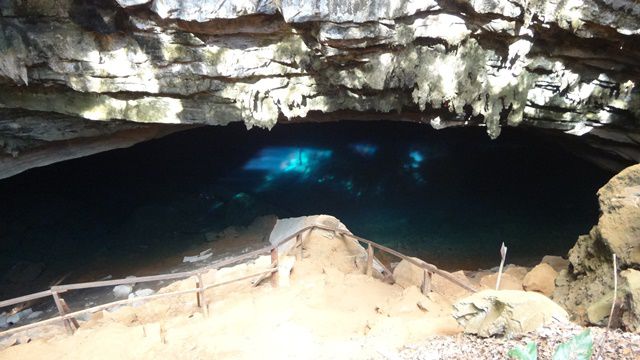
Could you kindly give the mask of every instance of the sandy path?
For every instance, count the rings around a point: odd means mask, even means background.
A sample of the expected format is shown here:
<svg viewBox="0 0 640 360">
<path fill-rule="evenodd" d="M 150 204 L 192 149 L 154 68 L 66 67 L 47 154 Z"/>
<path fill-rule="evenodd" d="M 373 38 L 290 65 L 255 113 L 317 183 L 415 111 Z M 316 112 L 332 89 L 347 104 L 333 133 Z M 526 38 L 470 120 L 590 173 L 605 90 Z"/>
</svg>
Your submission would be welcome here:
<svg viewBox="0 0 640 360">
<path fill-rule="evenodd" d="M 199 313 L 192 295 L 154 301 L 138 307 L 125 307 L 111 313 L 107 312 L 96 314 L 71 337 L 56 330 L 53 336 L 10 347 L 0 353 L 0 359 L 145 359 L 168 358 L 193 359 L 253 359 L 257 358 L 302 359 L 370 358 L 431 335 L 457 334 L 460 330 L 450 314 L 450 305 L 441 297 L 433 295 L 433 300 L 424 296 L 414 286 L 405 289 L 362 274 L 363 270 L 356 265 L 353 254 L 342 240 L 316 229 L 305 244 L 304 258 L 296 261 L 289 287 L 272 288 L 268 281 L 255 288 L 248 282 L 238 283 L 207 291 L 210 315 L 207 319 Z M 249 273 L 268 266 L 269 260 L 265 257 L 254 262 L 207 274 L 205 280 L 210 282 Z M 172 283 L 165 291 L 193 287 L 193 279 Z"/>
</svg>

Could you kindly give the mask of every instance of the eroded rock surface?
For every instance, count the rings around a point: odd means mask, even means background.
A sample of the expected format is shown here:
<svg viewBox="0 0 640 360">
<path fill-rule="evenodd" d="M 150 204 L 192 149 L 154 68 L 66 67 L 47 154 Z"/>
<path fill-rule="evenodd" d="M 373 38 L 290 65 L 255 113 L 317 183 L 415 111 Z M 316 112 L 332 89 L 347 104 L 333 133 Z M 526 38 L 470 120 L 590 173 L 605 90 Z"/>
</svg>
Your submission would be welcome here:
<svg viewBox="0 0 640 360">
<path fill-rule="evenodd" d="M 576 316 L 578 320 L 603 325 L 607 322 L 613 296 L 613 264 L 612 254 L 616 254 L 621 278 L 618 295 L 618 310 L 615 315 L 615 324 L 634 331 L 640 330 L 640 309 L 638 305 L 638 269 L 640 269 L 640 198 L 640 165 L 635 165 L 626 169 L 614 177 L 598 191 L 601 214 L 597 225 L 593 227 L 588 235 L 580 236 L 576 244 L 569 252 L 570 266 L 568 270 L 561 271 L 556 281 L 555 299 Z"/>
<path fill-rule="evenodd" d="M 558 274 L 549 264 L 541 263 L 533 268 L 524 278 L 523 287 L 526 291 L 535 291 L 543 294 L 546 296 L 551 296 L 555 289 L 555 280 Z"/>
<path fill-rule="evenodd" d="M 633 0 L 568 2 L 516 1 L 317 0 L 182 1 L 168 0 L 8 0 L 0 3 L 0 107 L 62 114 L 89 120 L 124 120 L 137 123 L 218 124 L 241 120 L 248 126 L 272 127 L 277 121 L 363 118 L 411 120 L 428 123 L 437 129 L 452 126 L 485 126 L 490 137 L 498 136 L 502 126 L 531 126 L 585 136 L 596 147 L 621 159 L 638 160 L 640 94 L 636 85 L 640 71 L 640 5 Z M 2 117 L 18 125 L 22 121 L 8 113 Z M 16 151 L 2 145 L 4 152 Z"/>
<path fill-rule="evenodd" d="M 543 295 L 538 293 L 513 290 L 483 290 L 459 301 L 454 306 L 454 316 L 460 325 L 464 327 L 464 333 L 476 334 L 481 337 L 498 336 L 511 337 L 521 335 L 536 330 L 542 326 L 549 323 L 553 320 L 566 320 L 568 316 L 565 310 Z"/>
</svg>

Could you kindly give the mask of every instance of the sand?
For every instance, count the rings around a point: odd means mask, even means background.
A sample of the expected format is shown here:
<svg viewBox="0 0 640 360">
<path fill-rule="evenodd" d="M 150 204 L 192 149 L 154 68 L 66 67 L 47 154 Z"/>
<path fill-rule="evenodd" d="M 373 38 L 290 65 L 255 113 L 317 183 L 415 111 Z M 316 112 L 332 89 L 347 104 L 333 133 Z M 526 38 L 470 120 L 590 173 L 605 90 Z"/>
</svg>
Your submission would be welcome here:
<svg viewBox="0 0 640 360">
<path fill-rule="evenodd" d="M 96 313 L 72 336 L 66 335 L 60 325 L 32 331 L 29 342 L 9 347 L 0 352 L 0 359 L 155 359 L 159 358 L 206 359 L 357 359 L 376 358 L 385 353 L 432 336 L 458 334 L 461 330 L 450 314 L 452 299 L 433 293 L 427 298 L 415 287 L 403 288 L 363 274 L 364 270 L 355 259 L 356 255 L 343 240 L 321 230 L 314 230 L 305 242 L 302 258 L 296 259 L 288 286 L 273 288 L 268 280 L 254 288 L 249 280 L 207 291 L 209 317 L 204 317 L 196 305 L 195 294 L 153 301 L 134 307 L 121 307 L 117 311 Z M 221 281 L 267 268 L 270 259 L 263 257 L 251 263 L 206 273 L 205 282 Z M 160 291 L 170 291 L 192 287 L 196 280 L 188 279 L 173 283 Z"/>
</svg>

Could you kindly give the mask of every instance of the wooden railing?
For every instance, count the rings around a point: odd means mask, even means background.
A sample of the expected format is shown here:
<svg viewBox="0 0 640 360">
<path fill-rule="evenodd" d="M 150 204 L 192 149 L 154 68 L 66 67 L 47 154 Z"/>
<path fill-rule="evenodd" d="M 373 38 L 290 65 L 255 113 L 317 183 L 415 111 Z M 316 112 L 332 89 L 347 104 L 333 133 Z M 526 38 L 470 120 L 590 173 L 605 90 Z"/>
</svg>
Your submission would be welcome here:
<svg viewBox="0 0 640 360">
<path fill-rule="evenodd" d="M 286 237 L 276 244 L 252 251 L 236 257 L 215 262 L 207 266 L 195 270 L 177 273 L 80 283 L 53 286 L 48 290 L 7 300 L 0 302 L 0 308 L 52 296 L 59 313 L 56 317 L 14 328 L 0 332 L 0 338 L 14 333 L 57 322 L 61 320 L 70 335 L 80 326 L 75 318 L 81 315 L 106 309 L 114 306 L 192 293 L 196 293 L 198 306 L 206 317 L 208 314 L 207 300 L 205 296 L 206 290 L 240 281 L 258 277 L 260 281 L 270 276 L 273 285 L 278 287 L 278 248 L 283 244 L 296 238 L 295 246 L 302 243 L 302 236 L 305 232 L 319 229 L 331 232 L 338 236 L 348 237 L 367 245 L 367 259 L 365 273 L 372 276 L 374 258 L 374 248 L 395 256 L 424 270 L 424 279 L 422 285 L 422 290 L 425 294 L 431 291 L 431 278 L 435 274 L 471 292 L 477 291 L 474 287 L 458 279 L 449 273 L 421 260 L 409 257 L 390 248 L 347 232 L 326 226 L 316 224 L 305 227 Z M 64 300 L 60 295 L 68 291 L 166 280 L 172 280 L 189 278 L 196 276 L 196 287 L 191 289 L 155 294 L 127 299 L 119 300 L 85 309 L 72 312 Z M 271 265 L 268 269 L 222 282 L 205 285 L 201 276 L 212 269 L 217 269 L 262 255 L 271 254 Z M 386 277 L 392 277 L 390 271 L 384 267 Z"/>
</svg>

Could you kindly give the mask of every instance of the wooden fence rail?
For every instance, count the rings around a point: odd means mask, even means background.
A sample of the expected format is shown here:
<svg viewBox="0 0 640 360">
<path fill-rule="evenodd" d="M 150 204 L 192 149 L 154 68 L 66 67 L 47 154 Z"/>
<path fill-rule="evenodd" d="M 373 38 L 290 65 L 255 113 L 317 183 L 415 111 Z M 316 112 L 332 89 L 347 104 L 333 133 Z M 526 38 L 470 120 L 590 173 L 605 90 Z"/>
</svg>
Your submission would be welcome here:
<svg viewBox="0 0 640 360">
<path fill-rule="evenodd" d="M 414 259 L 392 249 L 344 231 L 322 225 L 315 224 L 305 227 L 286 237 L 277 243 L 231 258 L 218 261 L 204 267 L 195 270 L 176 273 L 79 283 L 53 286 L 51 289 L 28 295 L 18 297 L 0 302 L 1 308 L 45 297 L 52 296 L 59 312 L 59 316 L 0 332 L 0 337 L 7 336 L 14 333 L 61 321 L 70 334 L 79 326 L 75 318 L 81 315 L 107 309 L 111 307 L 136 302 L 141 302 L 192 293 L 196 293 L 198 307 L 208 316 L 207 302 L 204 292 L 209 289 L 257 277 L 260 282 L 266 275 L 270 275 L 273 286 L 278 286 L 278 266 L 279 259 L 278 248 L 285 243 L 295 239 L 302 249 L 302 233 L 316 229 L 328 231 L 340 236 L 349 237 L 357 241 L 368 245 L 366 250 L 367 254 L 366 273 L 371 276 L 374 258 L 373 249 L 376 248 L 407 261 L 424 270 L 424 281 L 422 287 L 423 292 L 429 292 L 431 288 L 431 276 L 436 274 L 461 287 L 472 292 L 477 292 L 475 288 L 456 278 L 451 274 L 419 259 Z M 196 277 L 196 286 L 191 289 L 156 294 L 128 299 L 119 300 L 85 309 L 71 312 L 66 305 L 60 294 L 68 291 L 155 281 L 180 279 Z M 211 270 L 220 268 L 262 255 L 271 255 L 271 267 L 265 270 L 218 283 L 207 285 L 203 283 L 202 275 Z M 387 276 L 391 276 L 389 270 L 385 268 Z"/>
</svg>

